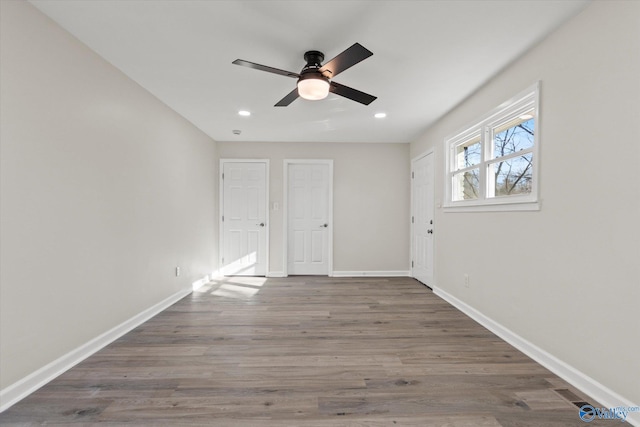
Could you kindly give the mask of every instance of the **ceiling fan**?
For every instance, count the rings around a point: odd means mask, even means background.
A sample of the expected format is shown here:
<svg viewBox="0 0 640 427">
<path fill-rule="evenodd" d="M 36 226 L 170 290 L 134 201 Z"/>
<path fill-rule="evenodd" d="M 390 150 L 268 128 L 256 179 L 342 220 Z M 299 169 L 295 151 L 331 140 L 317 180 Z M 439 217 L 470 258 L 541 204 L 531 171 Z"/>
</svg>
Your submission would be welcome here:
<svg viewBox="0 0 640 427">
<path fill-rule="evenodd" d="M 329 92 L 369 106 L 377 97 L 368 94 L 332 81 L 335 76 L 374 54 L 357 42 L 350 47 L 322 66 L 324 54 L 316 50 L 308 51 L 304 54 L 306 64 L 299 74 L 239 59 L 235 60 L 232 64 L 244 66 L 255 69 L 298 79 L 296 88 L 275 104 L 277 108 L 287 106 L 300 96 L 305 99 L 314 100 L 325 99 Z"/>
</svg>

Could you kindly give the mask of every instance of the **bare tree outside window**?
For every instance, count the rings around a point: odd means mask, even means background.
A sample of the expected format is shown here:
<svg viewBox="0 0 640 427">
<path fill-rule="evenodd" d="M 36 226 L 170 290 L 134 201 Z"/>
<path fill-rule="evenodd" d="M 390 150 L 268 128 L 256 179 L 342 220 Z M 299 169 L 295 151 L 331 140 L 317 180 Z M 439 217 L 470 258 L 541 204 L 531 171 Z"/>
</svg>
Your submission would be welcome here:
<svg viewBox="0 0 640 427">
<path fill-rule="evenodd" d="M 512 156 L 514 154 L 531 148 L 534 144 L 534 131 L 535 127 L 534 118 L 527 118 L 514 125 L 510 124 L 506 129 L 494 133 L 494 158 L 501 158 L 507 156 L 511 156 L 507 159 L 489 164 L 489 169 L 494 181 L 494 196 L 505 196 L 517 194 L 529 194 L 532 190 L 533 169 L 532 165 L 533 157 L 531 151 L 519 156 Z"/>
</svg>

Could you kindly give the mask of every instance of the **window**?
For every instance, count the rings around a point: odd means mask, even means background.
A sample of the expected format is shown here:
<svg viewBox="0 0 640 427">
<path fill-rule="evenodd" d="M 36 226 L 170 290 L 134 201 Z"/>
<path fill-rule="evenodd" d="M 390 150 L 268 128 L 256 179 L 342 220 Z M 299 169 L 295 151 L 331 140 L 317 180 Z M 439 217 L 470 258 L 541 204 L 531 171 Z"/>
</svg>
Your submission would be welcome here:
<svg viewBox="0 0 640 427">
<path fill-rule="evenodd" d="M 445 140 L 445 148 L 447 155 L 446 203 L 445 208 L 450 211 L 461 210 L 539 210 L 537 190 L 539 137 L 538 103 L 539 83 L 535 86 L 520 94 L 496 109 L 480 122 Z"/>
</svg>

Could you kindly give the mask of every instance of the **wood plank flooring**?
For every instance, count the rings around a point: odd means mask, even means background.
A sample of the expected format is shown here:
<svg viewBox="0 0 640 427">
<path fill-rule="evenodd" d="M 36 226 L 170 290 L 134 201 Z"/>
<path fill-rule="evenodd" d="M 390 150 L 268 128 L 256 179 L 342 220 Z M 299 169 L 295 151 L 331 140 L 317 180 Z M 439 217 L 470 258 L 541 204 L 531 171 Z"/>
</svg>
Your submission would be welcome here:
<svg viewBox="0 0 640 427">
<path fill-rule="evenodd" d="M 433 294 L 430 290 L 411 278 L 358 278 L 292 277 L 284 279 L 231 277 L 208 284 L 92 356 L 0 415 L 1 425 L 86 424 L 266 426 L 584 426 L 578 415 L 577 401 L 594 402 Z"/>
</svg>

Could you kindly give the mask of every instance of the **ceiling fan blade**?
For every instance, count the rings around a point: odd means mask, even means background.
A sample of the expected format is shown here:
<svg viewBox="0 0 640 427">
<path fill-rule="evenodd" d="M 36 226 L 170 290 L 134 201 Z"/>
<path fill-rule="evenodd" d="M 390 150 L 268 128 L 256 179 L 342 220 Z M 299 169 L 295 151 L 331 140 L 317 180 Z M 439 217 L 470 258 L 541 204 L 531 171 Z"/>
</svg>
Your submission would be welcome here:
<svg viewBox="0 0 640 427">
<path fill-rule="evenodd" d="M 301 76 L 297 73 L 291 72 L 259 64 L 239 59 L 232 62 L 233 64 L 247 67 L 262 71 L 264 71 L 276 74 L 294 78 L 298 78 Z"/>
<path fill-rule="evenodd" d="M 330 92 L 344 97 L 360 103 L 366 105 L 368 105 L 376 99 L 377 97 L 368 94 L 332 81 L 330 84 Z"/>
<path fill-rule="evenodd" d="M 374 54 L 358 43 L 356 43 L 322 66 L 319 71 L 324 74 L 329 78 L 333 78 L 340 73 Z"/>
<path fill-rule="evenodd" d="M 277 103 L 274 105 L 277 107 L 284 107 L 289 105 L 295 100 L 299 97 L 297 86 L 295 89 L 288 94 L 281 100 Z"/>
</svg>

